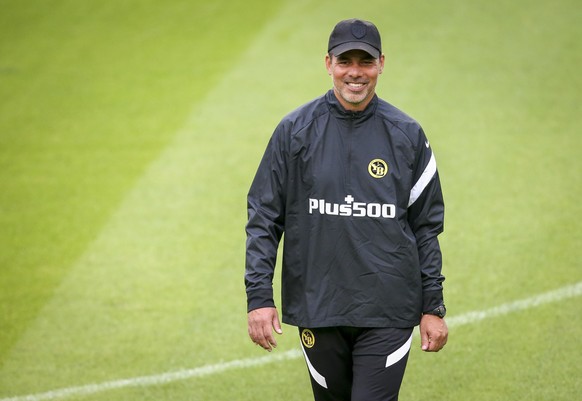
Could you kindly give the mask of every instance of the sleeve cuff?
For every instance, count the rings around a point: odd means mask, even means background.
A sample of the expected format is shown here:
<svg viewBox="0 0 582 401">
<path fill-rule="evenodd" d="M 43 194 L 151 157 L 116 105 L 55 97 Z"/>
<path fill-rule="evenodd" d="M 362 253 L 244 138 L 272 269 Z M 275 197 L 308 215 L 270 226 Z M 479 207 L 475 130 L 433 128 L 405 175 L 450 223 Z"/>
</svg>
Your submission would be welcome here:
<svg viewBox="0 0 582 401">
<path fill-rule="evenodd" d="M 423 292 L 423 313 L 429 312 L 444 304 L 443 294 L 442 290 L 434 290 L 428 291 Z"/>
<path fill-rule="evenodd" d="M 247 312 L 257 309 L 265 307 L 276 307 L 273 298 L 273 293 L 272 289 L 264 289 L 262 290 L 255 290 L 251 292 L 247 293 Z"/>
</svg>

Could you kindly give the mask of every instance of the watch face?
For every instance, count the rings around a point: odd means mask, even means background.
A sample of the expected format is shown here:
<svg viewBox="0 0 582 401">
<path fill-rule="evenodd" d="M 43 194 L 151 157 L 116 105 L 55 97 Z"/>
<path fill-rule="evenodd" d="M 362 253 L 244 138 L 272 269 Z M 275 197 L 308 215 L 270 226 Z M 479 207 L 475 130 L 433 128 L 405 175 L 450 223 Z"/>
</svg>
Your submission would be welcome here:
<svg viewBox="0 0 582 401">
<path fill-rule="evenodd" d="M 443 306 L 445 305 L 442 305 L 438 307 L 431 312 L 428 313 L 437 316 L 441 318 L 444 318 L 446 314 L 446 308 Z"/>
<path fill-rule="evenodd" d="M 440 317 L 442 318 L 445 317 L 446 313 L 446 308 L 442 305 L 435 310 L 436 313 L 435 314 Z"/>
<path fill-rule="evenodd" d="M 428 314 L 437 316 L 441 318 L 444 318 L 446 314 L 446 309 L 444 305 L 442 305 L 429 312 L 425 312 L 425 314 Z"/>
</svg>

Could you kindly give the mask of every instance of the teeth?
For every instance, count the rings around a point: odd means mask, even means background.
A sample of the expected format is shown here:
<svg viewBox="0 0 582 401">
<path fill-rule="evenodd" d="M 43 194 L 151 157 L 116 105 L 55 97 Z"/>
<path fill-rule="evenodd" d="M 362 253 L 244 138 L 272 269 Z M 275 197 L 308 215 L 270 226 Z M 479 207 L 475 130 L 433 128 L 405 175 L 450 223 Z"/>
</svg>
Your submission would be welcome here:
<svg viewBox="0 0 582 401">
<path fill-rule="evenodd" d="M 349 86 L 357 88 L 364 86 L 364 84 L 360 83 L 348 83 L 348 87 Z"/>
</svg>

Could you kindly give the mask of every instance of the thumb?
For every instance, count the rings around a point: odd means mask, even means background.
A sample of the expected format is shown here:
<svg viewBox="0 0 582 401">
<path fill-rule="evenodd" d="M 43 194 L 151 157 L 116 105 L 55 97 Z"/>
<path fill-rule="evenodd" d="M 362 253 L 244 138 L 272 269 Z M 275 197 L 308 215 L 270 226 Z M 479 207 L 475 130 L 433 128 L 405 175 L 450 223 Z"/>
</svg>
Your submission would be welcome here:
<svg viewBox="0 0 582 401">
<path fill-rule="evenodd" d="M 276 333 L 281 334 L 283 333 L 282 330 L 278 315 L 279 314 L 275 314 L 273 317 L 273 327 Z"/>
</svg>

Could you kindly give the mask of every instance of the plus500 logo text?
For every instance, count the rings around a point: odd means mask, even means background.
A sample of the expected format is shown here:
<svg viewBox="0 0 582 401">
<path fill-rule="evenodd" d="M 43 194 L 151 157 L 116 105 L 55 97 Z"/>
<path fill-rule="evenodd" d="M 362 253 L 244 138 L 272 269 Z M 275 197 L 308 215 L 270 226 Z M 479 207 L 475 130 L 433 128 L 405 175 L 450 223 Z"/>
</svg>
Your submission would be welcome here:
<svg viewBox="0 0 582 401">
<path fill-rule="evenodd" d="M 309 215 L 317 212 L 322 215 L 332 215 L 345 216 L 362 217 L 385 218 L 395 218 L 396 212 L 396 207 L 392 204 L 366 203 L 360 202 L 355 202 L 355 199 L 349 194 L 345 199 L 346 203 L 342 204 L 332 203 L 327 202 L 323 199 L 309 199 Z"/>
</svg>

